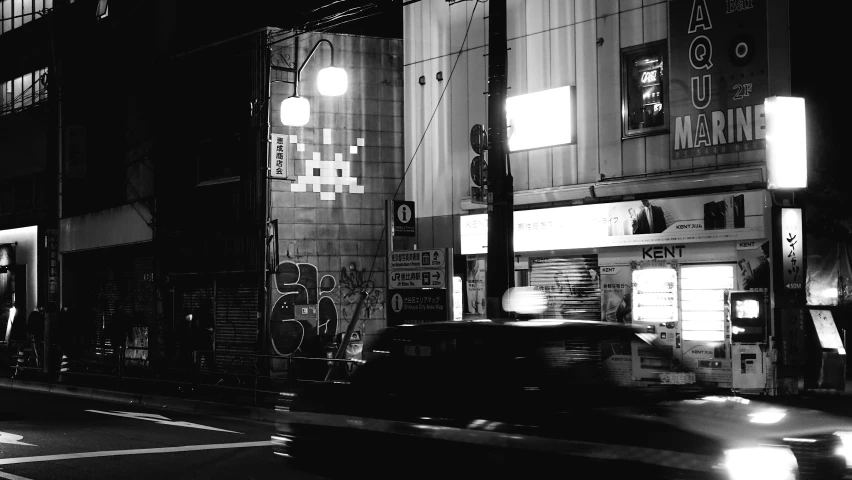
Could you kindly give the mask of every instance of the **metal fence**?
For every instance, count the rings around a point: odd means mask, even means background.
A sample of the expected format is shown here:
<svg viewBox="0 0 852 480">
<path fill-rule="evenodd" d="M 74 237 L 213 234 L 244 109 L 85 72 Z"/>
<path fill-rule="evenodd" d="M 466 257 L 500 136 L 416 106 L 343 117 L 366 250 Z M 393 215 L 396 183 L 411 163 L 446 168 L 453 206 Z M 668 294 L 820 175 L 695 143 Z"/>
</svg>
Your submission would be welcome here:
<svg viewBox="0 0 852 480">
<path fill-rule="evenodd" d="M 182 366 L 166 365 L 165 352 L 155 352 L 156 357 L 127 353 L 148 351 L 147 347 L 111 347 L 107 345 L 95 345 L 69 352 L 55 346 L 51 351 L 50 363 L 45 369 L 43 347 L 31 341 L 0 342 L 0 377 L 8 377 L 141 393 L 185 396 L 203 399 L 213 397 L 257 405 L 273 402 L 283 393 L 297 391 L 303 384 L 321 382 L 347 382 L 350 376 L 364 361 L 356 360 L 267 355 L 220 349 L 214 350 L 193 350 L 191 364 Z M 284 361 L 286 365 L 285 373 L 272 375 L 265 373 L 271 360 Z"/>
</svg>

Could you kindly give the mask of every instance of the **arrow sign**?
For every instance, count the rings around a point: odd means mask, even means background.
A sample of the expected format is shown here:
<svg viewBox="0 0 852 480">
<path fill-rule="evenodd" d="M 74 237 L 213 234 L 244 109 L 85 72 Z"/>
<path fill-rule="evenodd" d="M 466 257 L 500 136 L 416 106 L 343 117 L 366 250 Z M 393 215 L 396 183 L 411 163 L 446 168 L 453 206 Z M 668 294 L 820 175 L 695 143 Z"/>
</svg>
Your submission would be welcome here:
<svg viewBox="0 0 852 480">
<path fill-rule="evenodd" d="M 421 269 L 423 270 L 399 271 L 392 271 L 390 274 L 390 288 L 396 289 L 415 288 L 444 288 L 445 284 L 445 276 L 443 270 Z"/>
<path fill-rule="evenodd" d="M 181 421 L 173 421 L 166 417 L 155 414 L 128 412 L 116 411 L 108 412 L 96 410 L 85 410 L 89 412 L 122 417 L 135 419 L 149 421 L 159 424 L 166 425 L 177 426 L 207 430 L 241 434 L 242 433 L 193 423 Z"/>
<path fill-rule="evenodd" d="M 35 445 L 19 441 L 23 438 L 21 435 L 11 434 L 13 433 L 0 432 L 0 444 L 7 444 L 25 446 L 35 446 Z"/>
</svg>

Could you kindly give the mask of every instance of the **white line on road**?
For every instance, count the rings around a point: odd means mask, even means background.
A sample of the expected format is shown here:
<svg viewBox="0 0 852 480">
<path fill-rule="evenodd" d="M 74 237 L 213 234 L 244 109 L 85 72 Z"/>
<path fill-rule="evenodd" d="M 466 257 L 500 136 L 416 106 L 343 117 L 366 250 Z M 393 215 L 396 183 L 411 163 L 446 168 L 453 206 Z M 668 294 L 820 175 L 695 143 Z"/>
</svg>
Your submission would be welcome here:
<svg viewBox="0 0 852 480">
<path fill-rule="evenodd" d="M 156 454 L 197 451 L 271 446 L 272 442 L 268 440 L 266 441 L 245 442 L 218 444 L 194 445 L 173 447 L 121 450 L 86 452 L 37 456 L 21 457 L 0 459 L 0 465 L 4 465 L 45 462 L 74 459 L 118 456 L 135 455 Z"/>
<path fill-rule="evenodd" d="M 31 479 L 12 474 L 1 471 L 0 472 L 0 479 L 9 480 L 31 480 Z"/>
<path fill-rule="evenodd" d="M 148 421 L 154 422 L 158 424 L 177 426 L 200 429 L 230 433 L 241 434 L 240 432 L 231 431 L 184 421 L 173 421 L 168 418 L 161 415 L 144 413 L 116 411 L 109 412 L 97 410 L 84 410 L 87 412 L 103 414 Z"/>
</svg>

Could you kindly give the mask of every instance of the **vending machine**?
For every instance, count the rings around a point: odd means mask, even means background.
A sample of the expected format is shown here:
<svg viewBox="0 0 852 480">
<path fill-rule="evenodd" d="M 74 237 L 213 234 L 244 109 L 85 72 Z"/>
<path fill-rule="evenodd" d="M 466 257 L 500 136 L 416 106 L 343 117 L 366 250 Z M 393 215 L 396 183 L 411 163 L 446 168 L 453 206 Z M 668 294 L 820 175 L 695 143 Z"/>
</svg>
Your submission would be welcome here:
<svg viewBox="0 0 852 480">
<path fill-rule="evenodd" d="M 678 312 L 677 305 L 677 274 L 675 269 L 670 267 L 658 267 L 635 270 L 632 275 L 633 279 L 632 312 L 634 324 L 642 325 L 649 340 L 653 339 L 653 345 L 634 342 L 632 346 L 633 366 L 633 379 L 637 381 L 660 381 L 661 374 L 672 371 L 673 352 L 679 341 L 677 329 Z"/>
</svg>

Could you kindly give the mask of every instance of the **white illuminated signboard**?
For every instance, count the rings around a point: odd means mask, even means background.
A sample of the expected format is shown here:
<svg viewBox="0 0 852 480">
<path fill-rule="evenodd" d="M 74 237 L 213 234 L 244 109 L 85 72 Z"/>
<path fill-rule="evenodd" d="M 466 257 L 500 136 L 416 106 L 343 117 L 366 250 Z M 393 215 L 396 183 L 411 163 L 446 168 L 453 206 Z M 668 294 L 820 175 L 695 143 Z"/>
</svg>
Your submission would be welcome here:
<svg viewBox="0 0 852 480">
<path fill-rule="evenodd" d="M 768 172 L 768 185 L 769 189 L 788 188 L 807 188 L 807 180 L 806 122 L 805 117 L 805 103 L 803 98 L 789 97 L 770 97 L 765 100 L 766 136 L 766 153 Z"/>
<path fill-rule="evenodd" d="M 508 133 L 508 145 L 511 152 L 571 143 L 574 139 L 574 115 L 573 111 L 571 86 L 567 86 L 506 98 L 506 109 Z"/>
</svg>

